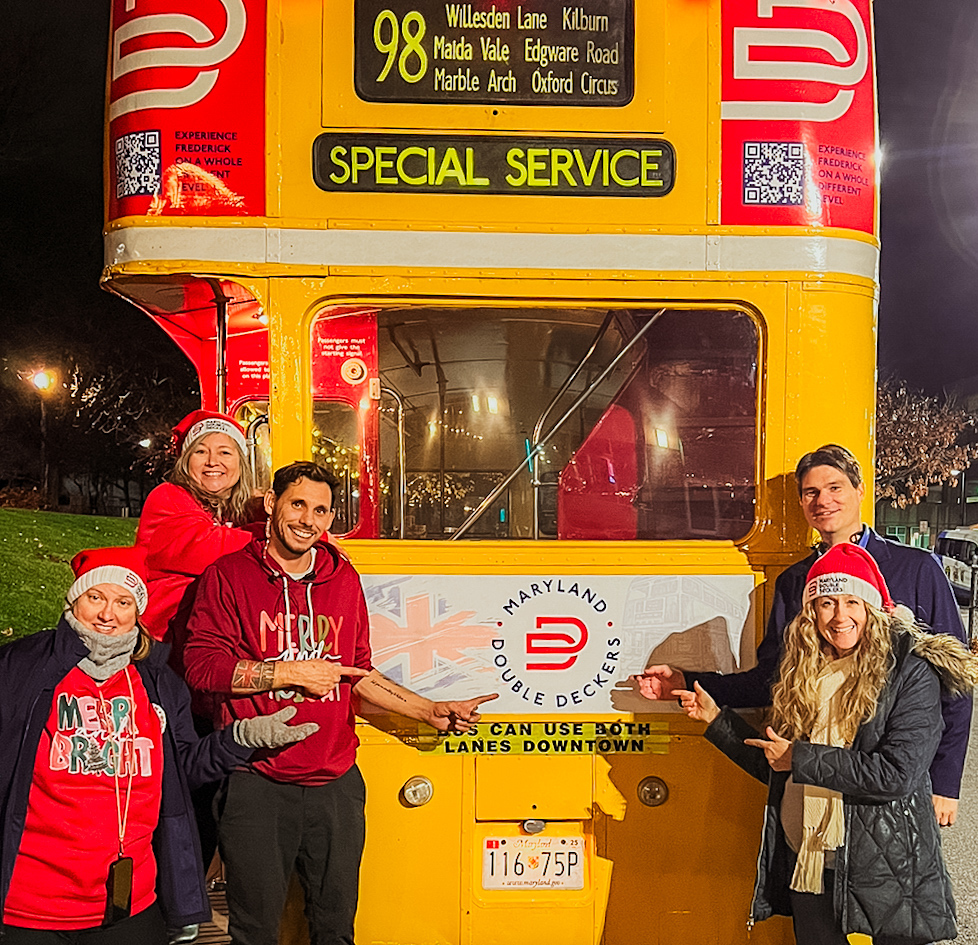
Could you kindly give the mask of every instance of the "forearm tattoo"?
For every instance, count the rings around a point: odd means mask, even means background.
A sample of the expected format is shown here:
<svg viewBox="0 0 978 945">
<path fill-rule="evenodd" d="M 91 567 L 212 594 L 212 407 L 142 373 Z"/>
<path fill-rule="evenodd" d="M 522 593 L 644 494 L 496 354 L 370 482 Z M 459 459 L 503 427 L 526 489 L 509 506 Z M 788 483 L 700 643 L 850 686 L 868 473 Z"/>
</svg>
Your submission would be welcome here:
<svg viewBox="0 0 978 945">
<path fill-rule="evenodd" d="M 407 698 L 395 683 L 382 674 L 378 673 L 379 679 L 370 680 L 375 686 L 401 702 L 407 702 Z"/>
<path fill-rule="evenodd" d="M 239 693 L 259 692 L 268 691 L 273 688 L 273 683 L 275 664 L 271 662 L 241 660 L 236 664 L 232 678 L 232 690 Z"/>
</svg>

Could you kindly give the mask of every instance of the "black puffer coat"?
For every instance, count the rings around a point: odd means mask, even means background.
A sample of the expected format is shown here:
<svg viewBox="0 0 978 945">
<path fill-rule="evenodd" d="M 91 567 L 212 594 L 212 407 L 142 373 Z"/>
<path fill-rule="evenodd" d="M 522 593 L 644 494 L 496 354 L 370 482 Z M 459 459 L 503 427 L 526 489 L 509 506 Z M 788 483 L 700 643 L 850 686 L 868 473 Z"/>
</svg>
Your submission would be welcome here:
<svg viewBox="0 0 978 945">
<path fill-rule="evenodd" d="M 860 727 L 850 749 L 794 742 L 791 773 L 797 783 L 817 785 L 843 793 L 846 841 L 837 856 L 834 904 L 840 927 L 846 934 L 857 932 L 872 936 L 875 945 L 920 945 L 957 936 L 955 908 L 932 803 L 929 767 L 942 735 L 940 688 L 959 692 L 969 686 L 973 665 L 963 648 L 949 637 L 918 633 L 894 634 L 894 666 L 874 717 Z M 737 714 L 726 708 L 706 730 L 706 737 L 745 771 L 770 786 L 750 922 L 791 914 L 789 896 L 789 851 L 780 822 L 780 807 L 788 772 L 773 772 L 761 750 L 742 743 L 759 734 Z"/>
</svg>

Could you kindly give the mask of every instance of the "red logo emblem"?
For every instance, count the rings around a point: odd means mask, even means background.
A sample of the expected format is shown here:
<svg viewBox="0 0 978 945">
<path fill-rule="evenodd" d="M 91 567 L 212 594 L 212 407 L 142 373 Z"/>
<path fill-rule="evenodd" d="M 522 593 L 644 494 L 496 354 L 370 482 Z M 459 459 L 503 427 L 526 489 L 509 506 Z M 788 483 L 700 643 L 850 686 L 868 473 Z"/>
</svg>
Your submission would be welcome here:
<svg viewBox="0 0 978 945">
<path fill-rule="evenodd" d="M 535 619 L 537 631 L 546 626 L 564 626 L 571 632 L 529 632 L 526 636 L 526 651 L 528 655 L 546 655 L 567 657 L 563 662 L 527 662 L 526 670 L 562 670 L 570 668 L 577 661 L 577 656 L 588 642 L 588 631 L 583 621 L 574 617 L 561 617 L 539 616 Z"/>
</svg>

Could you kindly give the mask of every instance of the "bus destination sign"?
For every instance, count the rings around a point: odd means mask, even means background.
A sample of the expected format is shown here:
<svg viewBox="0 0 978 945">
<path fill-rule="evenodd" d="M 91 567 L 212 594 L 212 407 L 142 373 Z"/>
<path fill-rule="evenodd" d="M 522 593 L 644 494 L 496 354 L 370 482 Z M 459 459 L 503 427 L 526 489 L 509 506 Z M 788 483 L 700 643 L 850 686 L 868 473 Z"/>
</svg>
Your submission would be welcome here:
<svg viewBox="0 0 978 945">
<path fill-rule="evenodd" d="M 473 0 L 466 2 L 423 0 L 355 0 L 355 90 L 366 101 L 455 105 L 465 103 L 567 106 L 624 106 L 632 99 L 634 85 L 633 54 L 634 25 L 633 0 Z"/>
<path fill-rule="evenodd" d="M 313 143 L 313 175 L 317 187 L 330 192 L 463 193 L 522 195 L 649 197 L 664 196 L 672 189 L 675 173 L 675 152 L 670 142 L 660 139 L 541 137 L 470 135 L 353 134 L 323 133 Z"/>
</svg>

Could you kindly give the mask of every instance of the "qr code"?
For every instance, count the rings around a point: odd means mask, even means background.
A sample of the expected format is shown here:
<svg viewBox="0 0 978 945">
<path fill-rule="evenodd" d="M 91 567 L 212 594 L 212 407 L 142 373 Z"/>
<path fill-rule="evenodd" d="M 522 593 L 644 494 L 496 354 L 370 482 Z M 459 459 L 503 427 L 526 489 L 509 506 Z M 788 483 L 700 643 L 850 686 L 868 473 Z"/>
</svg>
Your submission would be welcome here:
<svg viewBox="0 0 978 945">
<path fill-rule="evenodd" d="M 161 168 L 161 134 L 159 130 L 128 133 L 118 138 L 115 142 L 116 198 L 157 194 L 160 190 Z"/>
<path fill-rule="evenodd" d="M 805 148 L 801 142 L 745 142 L 743 160 L 744 204 L 790 206 L 804 204 Z"/>
</svg>

